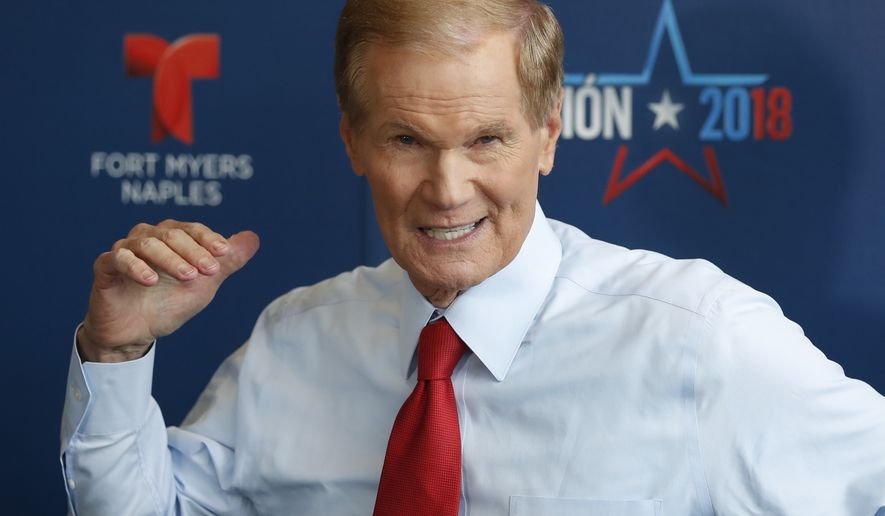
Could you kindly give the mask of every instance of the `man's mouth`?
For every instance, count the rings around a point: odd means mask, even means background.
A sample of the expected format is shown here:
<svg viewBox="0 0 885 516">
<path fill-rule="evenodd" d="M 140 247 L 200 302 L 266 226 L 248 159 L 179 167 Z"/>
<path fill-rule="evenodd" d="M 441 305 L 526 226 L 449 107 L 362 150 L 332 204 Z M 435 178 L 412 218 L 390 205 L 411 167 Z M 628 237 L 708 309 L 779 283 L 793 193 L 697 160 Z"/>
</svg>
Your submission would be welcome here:
<svg viewBox="0 0 885 516">
<path fill-rule="evenodd" d="M 451 241 L 462 237 L 468 234 L 472 231 L 484 220 L 484 218 L 470 224 L 451 228 L 434 228 L 430 227 L 424 228 L 420 230 L 430 237 L 436 240 Z"/>
</svg>

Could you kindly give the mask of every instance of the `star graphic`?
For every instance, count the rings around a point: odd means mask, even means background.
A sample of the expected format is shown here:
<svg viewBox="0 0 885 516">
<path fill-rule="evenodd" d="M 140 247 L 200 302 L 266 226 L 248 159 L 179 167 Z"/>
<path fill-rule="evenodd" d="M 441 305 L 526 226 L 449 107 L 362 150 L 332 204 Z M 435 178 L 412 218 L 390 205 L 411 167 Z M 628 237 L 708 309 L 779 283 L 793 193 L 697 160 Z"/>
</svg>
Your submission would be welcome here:
<svg viewBox="0 0 885 516">
<path fill-rule="evenodd" d="M 668 38 L 672 48 L 682 85 L 696 87 L 749 87 L 764 84 L 769 79 L 767 74 L 711 74 L 697 73 L 692 70 L 671 0 L 664 0 L 655 26 L 644 66 L 640 73 L 603 73 L 591 75 L 595 86 L 649 86 L 664 38 Z M 628 145 L 624 144 L 618 150 L 603 200 L 603 204 L 608 204 L 627 190 L 646 175 L 663 164 L 668 163 L 700 185 L 724 205 L 729 204 L 714 148 L 705 144 L 702 149 L 709 174 L 707 178 L 666 146 L 629 173 L 624 171 L 629 151 Z M 665 89 L 660 102 L 647 104 L 656 116 L 654 127 L 655 131 L 666 124 L 678 130 L 678 114 L 685 106 L 673 102 Z M 564 81 L 566 85 L 581 87 L 590 78 L 590 74 L 567 73 Z"/>
<path fill-rule="evenodd" d="M 656 103 L 653 102 L 648 104 L 648 108 L 655 114 L 655 119 L 653 129 L 657 131 L 665 124 L 670 126 L 675 130 L 679 130 L 679 124 L 677 116 L 684 108 L 684 104 L 680 103 L 674 103 L 671 98 L 668 90 L 664 90 L 660 101 Z"/>
</svg>

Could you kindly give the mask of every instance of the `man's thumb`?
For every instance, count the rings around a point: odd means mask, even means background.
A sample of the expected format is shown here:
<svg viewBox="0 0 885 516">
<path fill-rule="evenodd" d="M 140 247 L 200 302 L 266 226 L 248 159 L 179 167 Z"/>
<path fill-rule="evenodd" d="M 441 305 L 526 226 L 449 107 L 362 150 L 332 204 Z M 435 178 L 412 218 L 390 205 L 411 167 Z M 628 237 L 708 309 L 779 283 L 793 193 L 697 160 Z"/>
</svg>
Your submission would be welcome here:
<svg viewBox="0 0 885 516">
<path fill-rule="evenodd" d="M 235 234 L 228 238 L 230 249 L 226 255 L 217 258 L 222 267 L 222 274 L 226 277 L 243 267 L 256 253 L 260 245 L 260 240 L 256 233 L 249 231 L 244 231 Z"/>
</svg>

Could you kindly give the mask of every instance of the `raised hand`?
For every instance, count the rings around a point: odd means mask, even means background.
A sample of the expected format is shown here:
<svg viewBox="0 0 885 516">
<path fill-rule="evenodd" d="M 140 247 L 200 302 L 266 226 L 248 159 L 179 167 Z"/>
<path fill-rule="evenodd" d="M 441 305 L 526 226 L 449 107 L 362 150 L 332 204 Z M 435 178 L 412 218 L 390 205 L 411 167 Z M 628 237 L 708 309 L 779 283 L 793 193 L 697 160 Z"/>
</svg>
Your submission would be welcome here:
<svg viewBox="0 0 885 516">
<path fill-rule="evenodd" d="M 224 280 L 247 263 L 257 251 L 259 244 L 258 236 L 250 231 L 241 232 L 226 239 L 202 224 L 168 220 L 156 225 L 140 224 L 134 227 L 126 238 L 116 242 L 111 250 L 100 255 L 94 263 L 94 280 L 85 322 L 77 335 L 79 350 L 84 361 L 117 362 L 141 357 L 156 338 L 170 334 L 207 306 Z"/>
</svg>

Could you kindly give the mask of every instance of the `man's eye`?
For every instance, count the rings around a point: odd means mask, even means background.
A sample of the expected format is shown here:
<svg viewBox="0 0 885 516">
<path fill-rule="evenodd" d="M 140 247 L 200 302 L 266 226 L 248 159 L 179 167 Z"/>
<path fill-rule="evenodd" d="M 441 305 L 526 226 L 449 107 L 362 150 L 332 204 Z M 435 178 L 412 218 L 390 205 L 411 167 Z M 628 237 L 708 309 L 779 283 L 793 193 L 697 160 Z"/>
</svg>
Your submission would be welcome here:
<svg viewBox="0 0 885 516">
<path fill-rule="evenodd" d="M 478 138 L 477 138 L 476 142 L 480 144 L 485 145 L 491 144 L 498 140 L 499 139 L 495 136 L 491 135 L 484 135 Z"/>
<path fill-rule="evenodd" d="M 399 135 L 398 137 L 397 135 L 397 140 L 400 144 L 407 145 L 412 145 L 416 143 L 416 141 L 414 137 L 407 135 Z"/>
</svg>

